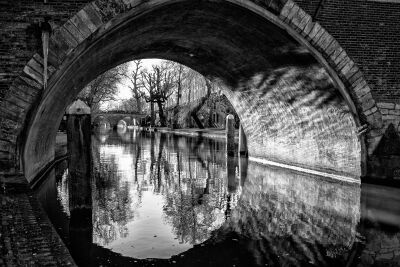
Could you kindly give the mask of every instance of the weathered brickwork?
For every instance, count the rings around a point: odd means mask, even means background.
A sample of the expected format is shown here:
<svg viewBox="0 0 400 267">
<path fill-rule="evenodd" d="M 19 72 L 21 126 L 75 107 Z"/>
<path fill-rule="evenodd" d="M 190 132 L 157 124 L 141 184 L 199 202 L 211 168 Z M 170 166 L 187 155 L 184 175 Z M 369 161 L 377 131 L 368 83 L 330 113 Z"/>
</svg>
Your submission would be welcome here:
<svg viewBox="0 0 400 267">
<path fill-rule="evenodd" d="M 360 258 L 360 266 L 375 266 L 379 265 L 384 266 L 398 266 L 400 262 L 400 235 L 396 234 L 391 236 L 390 235 L 379 232 L 375 229 L 367 229 L 366 233 L 366 237 L 369 241 Z"/>
<path fill-rule="evenodd" d="M 0 181 L 2 185 L 0 196 L 0 216 L 1 220 L 0 231 L 0 266 L 76 266 L 67 249 L 54 229 L 47 216 L 42 209 L 36 197 L 28 188 L 27 184 L 21 183 L 23 177 L 18 177 L 12 176 L 5 182 L 4 177 L 0 177 Z"/>
<path fill-rule="evenodd" d="M 46 16 L 49 20 L 54 28 L 62 25 L 74 14 L 80 10 L 90 0 L 75 0 L 51 1 L 47 4 L 42 1 L 36 1 L 16 0 L 14 1 L 1 1 L 0 18 L 0 38 L 1 42 L 0 49 L 0 58 L 1 62 L 0 69 L 0 99 L 3 99 L 12 82 L 20 73 L 28 61 L 36 52 L 41 51 L 41 37 L 40 24 Z"/>
<path fill-rule="evenodd" d="M 42 54 L 41 45 L 41 34 L 40 25 L 44 20 L 45 16 L 50 22 L 54 29 L 64 24 L 71 15 L 79 11 L 89 0 L 79 1 L 80 0 L 51 1 L 48 5 L 41 1 L 31 1 L 17 0 L 15 1 L 1 1 L 0 16 L 0 63 L 0 115 L 0 138 L 1 142 L 0 151 L 0 169 L 7 170 L 16 168 L 15 164 L 9 164 L 9 162 L 18 162 L 18 157 L 17 136 L 25 123 L 25 119 L 32 104 L 39 99 L 42 88 L 42 84 L 37 82 L 37 78 L 42 74 L 37 71 L 43 63 L 40 55 Z M 24 75 L 20 76 L 23 70 L 31 74 L 34 78 L 30 78 Z M 34 67 L 25 66 L 31 58 L 30 64 Z M 50 67 L 52 73 L 55 69 Z"/>
<path fill-rule="evenodd" d="M 400 266 L 400 233 L 395 231 L 385 232 L 386 228 L 376 228 L 375 225 L 380 224 L 395 225 L 395 221 L 399 219 L 400 211 L 399 199 L 398 198 L 399 193 L 397 188 L 388 189 L 388 187 L 379 187 L 366 184 L 362 186 L 361 199 L 361 222 L 358 228 L 359 233 L 365 238 L 366 242 L 364 247 L 359 257 L 359 266 Z M 389 213 L 393 214 L 389 220 L 388 217 L 381 217 L 377 214 Z M 396 202 L 388 205 L 390 199 L 396 199 Z M 380 197 L 376 198 L 378 194 Z"/>
<path fill-rule="evenodd" d="M 378 102 L 377 105 L 382 115 L 383 120 L 385 125 L 385 129 L 391 122 L 395 127 L 396 130 L 400 132 L 400 104 L 398 104 L 391 102 Z"/>
<path fill-rule="evenodd" d="M 372 94 L 377 102 L 393 102 L 400 103 L 400 77 L 399 73 L 400 65 L 400 52 L 399 48 L 400 32 L 400 26 L 399 22 L 400 14 L 400 2 L 385 2 L 358 0 L 346 1 L 331 0 L 325 1 L 316 18 L 316 19 L 341 45 L 346 51 L 351 58 L 355 61 L 362 72 L 372 90 Z M 308 14 L 314 15 L 320 0 L 295 0 Z"/>
</svg>

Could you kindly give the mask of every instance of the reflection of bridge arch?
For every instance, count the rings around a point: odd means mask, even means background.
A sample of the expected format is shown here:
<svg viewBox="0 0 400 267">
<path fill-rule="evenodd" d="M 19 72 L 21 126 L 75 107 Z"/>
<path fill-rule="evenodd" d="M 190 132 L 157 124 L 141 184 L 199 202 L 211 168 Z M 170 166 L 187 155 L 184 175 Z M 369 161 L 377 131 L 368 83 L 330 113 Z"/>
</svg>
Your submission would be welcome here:
<svg viewBox="0 0 400 267">
<path fill-rule="evenodd" d="M 100 125 L 100 127 L 104 127 L 106 129 L 110 129 L 111 127 L 109 122 L 107 121 L 103 121 Z"/>
<path fill-rule="evenodd" d="M 128 125 L 125 119 L 121 119 L 123 120 L 119 120 L 117 124 L 117 127 L 120 128 L 126 128 Z"/>
<path fill-rule="evenodd" d="M 111 129 L 111 125 L 109 121 L 104 118 L 104 116 L 99 116 L 94 120 L 92 120 L 92 126 L 96 127 L 99 131 L 107 131 Z"/>
</svg>

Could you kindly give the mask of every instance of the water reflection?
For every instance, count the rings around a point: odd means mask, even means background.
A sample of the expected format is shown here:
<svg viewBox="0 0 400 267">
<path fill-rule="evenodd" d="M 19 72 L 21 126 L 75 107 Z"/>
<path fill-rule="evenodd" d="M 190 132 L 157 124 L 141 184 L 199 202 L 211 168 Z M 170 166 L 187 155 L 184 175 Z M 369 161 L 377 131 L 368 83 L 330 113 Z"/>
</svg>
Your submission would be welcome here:
<svg viewBox="0 0 400 267">
<path fill-rule="evenodd" d="M 400 266 L 400 190 L 395 188 L 390 188 L 382 186 L 375 186 L 364 184 L 362 187 L 362 222 L 360 226 L 360 232 L 363 233 L 362 240 L 363 238 L 362 250 L 359 257 L 361 266 Z M 383 233 L 382 229 L 386 230 Z"/>
<path fill-rule="evenodd" d="M 327 266 L 334 259 L 340 258 L 345 251 L 351 249 L 356 240 L 356 227 L 360 218 L 359 206 L 360 188 L 355 186 L 332 183 L 323 180 L 319 177 L 308 177 L 298 173 L 289 173 L 282 169 L 267 168 L 250 162 L 249 167 L 250 171 L 237 206 L 233 211 L 230 218 L 219 231 L 226 232 L 234 232 L 245 238 L 252 238 L 248 248 L 254 265 L 292 266 L 302 266 L 306 265 Z"/>
<path fill-rule="evenodd" d="M 71 198 L 76 199 L 78 190 L 71 190 L 69 184 L 74 178 L 62 164 L 52 173 L 38 193 L 47 212 L 80 266 L 122 266 L 127 265 L 148 266 L 154 265 L 195 266 L 346 266 L 396 266 L 399 261 L 399 211 L 396 207 L 400 207 L 399 191 L 376 190 L 363 186 L 362 194 L 359 186 L 344 184 L 281 169 L 268 167 L 249 162 L 243 158 L 225 158 L 225 144 L 204 139 L 168 136 L 157 133 L 129 131 L 109 132 L 93 136 L 92 143 L 91 197 L 92 201 L 91 221 L 71 214 Z M 382 195 L 386 195 L 385 202 L 379 201 Z"/>
<path fill-rule="evenodd" d="M 231 205 L 230 197 L 235 194 L 236 182 L 236 161 L 230 161 L 227 175 L 223 167 L 225 162 L 223 150 L 219 151 L 220 162 L 212 162 L 212 152 L 207 150 L 203 141 L 180 138 L 153 133 L 142 133 L 139 139 L 137 131 L 123 131 L 117 130 L 117 136 L 109 137 L 105 146 L 95 143 L 102 138 L 94 139 L 94 173 L 95 181 L 93 213 L 94 221 L 94 243 L 98 244 L 126 256 L 138 258 L 169 258 L 205 241 L 210 237 L 211 231 L 221 226 Z M 131 144 L 123 147 L 121 142 Z M 233 185 L 228 185 L 232 179 Z"/>
</svg>

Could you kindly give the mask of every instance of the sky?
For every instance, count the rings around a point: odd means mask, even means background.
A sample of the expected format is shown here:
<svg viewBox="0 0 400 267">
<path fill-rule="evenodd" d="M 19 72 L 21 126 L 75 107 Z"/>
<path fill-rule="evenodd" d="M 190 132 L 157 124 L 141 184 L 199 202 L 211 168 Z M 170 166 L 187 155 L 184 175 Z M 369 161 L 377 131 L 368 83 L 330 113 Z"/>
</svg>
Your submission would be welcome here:
<svg viewBox="0 0 400 267">
<path fill-rule="evenodd" d="M 122 84 L 121 83 L 118 87 L 118 89 L 119 91 L 117 95 L 117 99 L 128 99 L 132 97 L 132 94 L 129 87 L 125 86 Z M 149 69 L 153 66 L 151 65 L 157 65 L 161 63 L 162 59 L 143 59 L 142 62 L 142 66 L 145 68 Z M 131 72 L 133 67 L 133 63 L 131 61 L 130 63 L 129 70 L 127 71 Z M 129 80 L 126 79 L 125 83 L 128 84 L 129 84 Z"/>
</svg>

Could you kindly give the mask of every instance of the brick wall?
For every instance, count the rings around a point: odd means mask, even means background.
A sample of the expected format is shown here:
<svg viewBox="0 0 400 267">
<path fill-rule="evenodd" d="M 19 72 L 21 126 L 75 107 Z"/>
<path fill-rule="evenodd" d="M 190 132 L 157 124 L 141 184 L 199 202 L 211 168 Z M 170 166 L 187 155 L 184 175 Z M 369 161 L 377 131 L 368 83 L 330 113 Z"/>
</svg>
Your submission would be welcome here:
<svg viewBox="0 0 400 267">
<path fill-rule="evenodd" d="M 393 102 L 400 103 L 400 77 L 399 73 L 400 67 L 400 26 L 399 22 L 400 16 L 400 3 L 359 0 L 344 1 L 338 0 L 325 0 L 323 6 L 320 10 L 316 19 L 341 45 L 352 59 L 358 64 L 372 90 L 372 94 L 377 102 Z M 312 16 L 314 15 L 320 0 L 295 0 L 296 3 Z"/>
<path fill-rule="evenodd" d="M 24 78 L 26 82 L 20 83 L 13 90 L 10 86 L 22 72 L 25 66 L 35 53 L 42 54 L 40 26 L 46 16 L 54 29 L 63 24 L 74 14 L 80 10 L 90 0 L 49 0 L 47 5 L 40 1 L 15 0 L 11 1 L 0 0 L 0 103 L 3 108 L 0 112 L 0 153 L 0 169 L 5 170 L 12 170 L 15 166 L 14 164 L 10 165 L 10 162 L 18 162 L 18 157 L 17 136 L 23 126 L 24 116 L 28 113 L 31 108 L 31 104 L 36 102 L 41 94 L 42 86 L 31 79 Z M 19 113 L 20 115 L 14 116 Z"/>
<path fill-rule="evenodd" d="M 90 0 L 49 0 L 47 5 L 43 1 L 15 0 L 11 1 L 5 0 L 1 0 L 0 3 L 0 63 L 0 101 L 3 99 L 13 79 L 18 76 L 30 58 L 37 52 L 41 53 L 41 37 L 40 24 L 44 19 L 44 17 L 48 17 L 54 28 L 62 24 L 75 13 L 79 11 Z"/>
</svg>

